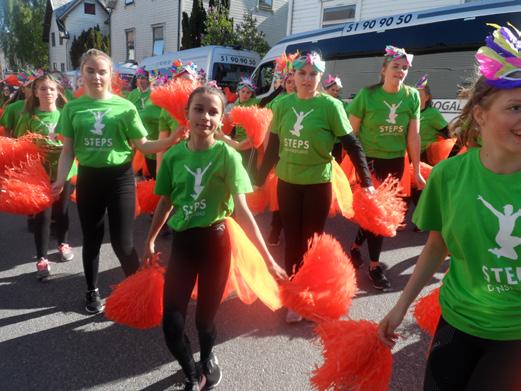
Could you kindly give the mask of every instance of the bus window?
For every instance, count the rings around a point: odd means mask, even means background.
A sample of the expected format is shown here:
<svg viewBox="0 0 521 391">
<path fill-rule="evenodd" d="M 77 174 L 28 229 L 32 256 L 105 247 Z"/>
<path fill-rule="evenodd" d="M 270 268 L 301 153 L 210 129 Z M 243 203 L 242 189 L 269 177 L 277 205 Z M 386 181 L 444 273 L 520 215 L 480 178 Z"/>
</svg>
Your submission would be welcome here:
<svg viewBox="0 0 521 391">
<path fill-rule="evenodd" d="M 275 62 L 273 60 L 264 64 L 258 69 L 253 77 L 253 79 L 257 87 L 257 92 L 256 90 L 257 95 L 266 94 L 270 89 L 272 82 Z"/>
<path fill-rule="evenodd" d="M 248 66 L 231 64 L 221 63 L 215 63 L 213 69 L 213 77 L 222 88 L 227 87 L 231 88 L 234 91 L 241 77 L 245 77 L 249 76 L 253 72 L 254 68 Z"/>
</svg>

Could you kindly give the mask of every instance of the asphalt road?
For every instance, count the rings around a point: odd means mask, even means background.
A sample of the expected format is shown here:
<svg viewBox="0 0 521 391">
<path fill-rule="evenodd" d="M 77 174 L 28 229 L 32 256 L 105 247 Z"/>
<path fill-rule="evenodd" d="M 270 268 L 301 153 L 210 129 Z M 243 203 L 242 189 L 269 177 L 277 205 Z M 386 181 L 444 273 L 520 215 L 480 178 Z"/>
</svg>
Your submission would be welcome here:
<svg viewBox="0 0 521 391">
<path fill-rule="evenodd" d="M 33 237 L 27 230 L 25 217 L 0 214 L 0 390 L 173 390 L 180 389 L 183 378 L 179 365 L 173 360 L 164 343 L 160 328 L 142 331 L 114 324 L 102 315 L 88 316 L 83 311 L 85 286 L 81 262 L 81 235 L 75 206 L 72 205 L 70 244 L 74 247 L 75 259 L 67 263 L 52 263 L 52 278 L 43 284 L 35 278 L 34 247 Z M 313 323 L 305 321 L 296 325 L 287 325 L 284 320 L 285 311 L 272 312 L 258 302 L 248 306 L 233 298 L 222 304 L 217 316 L 218 337 L 215 350 L 220 360 L 224 376 L 219 390 L 277 390 L 294 391 L 311 390 L 309 379 L 312 370 L 322 363 L 320 346 L 314 336 Z M 393 290 L 387 293 L 378 293 L 370 285 L 365 264 L 358 272 L 359 291 L 354 300 L 349 315 L 353 319 L 380 320 L 393 305 L 412 271 L 417 256 L 426 240 L 426 233 L 414 233 L 410 225 L 395 238 L 385 240 L 382 260 L 387 266 Z M 418 329 L 409 314 L 401 330 L 404 337 L 393 350 L 394 364 L 390 390 L 420 390 L 427 351 L 430 339 Z M 102 298 L 109 294 L 112 286 L 123 279 L 123 274 L 108 241 L 107 233 L 102 249 L 99 282 Z M 346 249 L 354 238 L 356 226 L 341 218 L 329 219 L 326 230 L 336 236 Z M 137 249 L 141 253 L 150 218 L 142 215 L 136 222 L 135 238 Z M 197 350 L 192 304 L 189 311 L 188 332 Z M 257 216 L 261 228 L 267 237 L 269 214 Z M 160 237 L 158 247 L 167 253 L 171 237 Z M 434 287 L 441 275 L 437 274 L 425 292 Z M 281 246 L 273 250 L 277 259 L 281 260 Z M 54 249 L 49 259 L 57 259 Z"/>
</svg>

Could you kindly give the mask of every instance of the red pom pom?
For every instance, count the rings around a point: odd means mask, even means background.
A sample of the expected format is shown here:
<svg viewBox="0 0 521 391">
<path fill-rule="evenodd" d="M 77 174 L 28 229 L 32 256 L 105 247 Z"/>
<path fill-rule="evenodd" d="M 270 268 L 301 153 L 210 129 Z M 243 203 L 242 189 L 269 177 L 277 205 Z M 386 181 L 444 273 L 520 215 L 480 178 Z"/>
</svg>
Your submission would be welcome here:
<svg viewBox="0 0 521 391">
<path fill-rule="evenodd" d="M 319 324 L 315 330 L 322 341 L 324 362 L 320 368 L 315 369 L 310 380 L 316 390 L 323 391 L 332 389 L 337 390 L 383 391 L 388 389 L 392 371 L 392 354 L 389 348 L 380 341 L 377 332 L 378 327 L 376 323 L 364 320 L 356 321 L 351 320 L 347 321 L 332 321 Z"/>
<path fill-rule="evenodd" d="M 269 207 L 270 211 L 279 211 L 277 192 L 277 187 L 278 179 L 273 168 L 269 173 L 263 187 L 266 194 L 267 194 L 269 202 Z"/>
<path fill-rule="evenodd" d="M 234 124 L 237 124 L 243 127 L 254 148 L 259 148 L 263 143 L 272 118 L 272 114 L 271 110 L 264 108 L 260 108 L 253 106 L 245 107 L 237 106 L 231 110 L 230 115 Z"/>
<path fill-rule="evenodd" d="M 112 77 L 112 92 L 117 95 L 121 96 L 123 90 L 127 83 L 118 73 L 114 73 Z"/>
<path fill-rule="evenodd" d="M 85 94 L 85 87 L 82 86 L 82 87 L 77 88 L 73 93 L 74 97 L 77 98 L 78 98 Z"/>
<path fill-rule="evenodd" d="M 442 139 L 434 142 L 429 145 L 426 150 L 427 161 L 432 165 L 435 165 L 441 161 L 447 159 L 450 153 L 456 142 L 456 139 L 448 138 L 450 139 Z"/>
<path fill-rule="evenodd" d="M 187 109 L 189 97 L 193 91 L 197 88 L 197 84 L 193 81 L 185 79 L 181 79 L 174 79 L 165 85 L 155 88 L 151 93 L 151 99 L 154 104 L 166 110 L 182 126 L 187 126 L 187 120 L 185 114 L 186 107 Z"/>
<path fill-rule="evenodd" d="M 136 191 L 139 207 L 140 205 L 140 213 L 144 214 L 147 213 L 149 214 L 154 212 L 161 197 L 155 194 L 154 195 L 155 180 L 145 180 L 137 183 L 136 187 Z"/>
<path fill-rule="evenodd" d="M 353 196 L 353 208 L 355 213 L 353 221 L 362 227 L 378 235 L 392 237 L 396 235 L 396 230 L 402 225 L 405 215 L 407 209 L 406 204 L 400 196 L 401 188 L 399 185 L 399 180 L 389 175 L 386 180 L 377 188 L 373 195 L 360 188 L 355 189 Z"/>
<path fill-rule="evenodd" d="M 5 132 L 5 128 L 2 126 L 0 126 L 0 136 L 4 136 Z M 2 115 L 3 114 L 0 114 L 0 119 Z"/>
<path fill-rule="evenodd" d="M 33 160 L 41 159 L 40 158 L 41 149 L 37 145 L 30 141 L 30 136 L 26 135 L 17 139 L 5 137 L 0 137 L 0 172 L 7 166 L 12 165 L 17 165 L 23 162 L 27 162 L 28 159 Z"/>
<path fill-rule="evenodd" d="M 4 80 L 9 86 L 13 87 L 17 87 L 21 85 L 20 82 L 15 74 L 9 74 Z"/>
<path fill-rule="evenodd" d="M 229 87 L 225 87 L 224 90 L 223 90 L 227 100 L 227 103 L 234 103 L 237 98 L 237 94 L 236 94 L 231 91 Z"/>
<path fill-rule="evenodd" d="M 0 177 L 0 211 L 9 213 L 27 215 L 36 214 L 48 208 L 52 205 L 53 201 L 50 184 L 50 179 L 40 160 L 28 159 L 24 162 L 20 163 L 16 166 L 6 167 Z"/>
<path fill-rule="evenodd" d="M 140 329 L 152 328 L 158 326 L 162 320 L 163 312 L 164 267 L 159 264 L 158 260 L 159 254 L 156 254 L 152 259 L 144 264 L 137 273 L 130 276 L 116 286 L 106 301 L 105 312 L 107 318 L 121 324 Z"/>
<path fill-rule="evenodd" d="M 434 334 L 441 316 L 441 309 L 439 303 L 439 288 L 436 288 L 427 295 L 419 299 L 414 306 L 414 316 L 419 327 L 431 336 L 434 336 Z"/>
<path fill-rule="evenodd" d="M 141 151 L 136 151 L 133 158 L 132 162 L 132 166 L 134 174 L 137 175 L 141 172 L 142 175 L 146 177 L 150 177 L 150 173 L 147 166 L 145 157 Z"/>
<path fill-rule="evenodd" d="M 265 210 L 268 203 L 268 198 L 263 188 L 261 188 L 253 192 L 246 194 L 246 199 L 248 206 L 250 210 L 253 214 L 260 214 Z"/>
<path fill-rule="evenodd" d="M 297 312 L 308 319 L 319 321 L 337 319 L 346 314 L 348 311 L 357 288 L 355 271 L 348 257 L 344 252 L 339 242 L 333 236 L 326 234 L 316 235 L 310 243 L 310 247 L 304 256 L 302 266 L 290 281 L 283 282 L 280 288 L 282 302 L 287 307 Z"/>
<path fill-rule="evenodd" d="M 230 135 L 233 129 L 233 124 L 232 120 L 228 114 L 225 114 L 223 118 L 222 129 L 221 127 L 222 132 L 226 135 Z"/>
</svg>

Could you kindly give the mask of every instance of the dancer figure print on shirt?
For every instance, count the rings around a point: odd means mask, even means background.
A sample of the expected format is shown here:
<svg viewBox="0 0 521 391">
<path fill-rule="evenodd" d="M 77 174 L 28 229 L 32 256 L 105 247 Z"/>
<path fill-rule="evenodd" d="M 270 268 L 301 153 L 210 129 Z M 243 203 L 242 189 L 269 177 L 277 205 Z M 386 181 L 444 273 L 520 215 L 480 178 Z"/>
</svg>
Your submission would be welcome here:
<svg viewBox="0 0 521 391">
<path fill-rule="evenodd" d="M 191 174 L 194 176 L 194 192 L 191 196 L 196 200 L 204 189 L 204 186 L 200 183 L 202 183 L 202 179 L 205 173 L 211 165 L 211 161 L 203 170 L 201 168 L 197 168 L 194 173 L 188 166 L 185 165 L 186 170 Z"/>
<path fill-rule="evenodd" d="M 390 111 L 388 117 L 386 121 L 391 124 L 396 124 L 396 119 L 398 116 L 397 111 L 400 106 L 402 103 L 402 101 L 401 101 L 397 104 L 389 104 L 385 101 L 384 100 L 384 104 L 388 107 Z"/>
<path fill-rule="evenodd" d="M 91 131 L 94 134 L 98 135 L 102 135 L 103 133 L 103 129 L 106 125 L 102 123 L 102 120 L 107 113 L 111 111 L 109 109 L 105 111 L 93 111 L 89 110 L 93 115 L 95 120 L 94 127 Z"/>
<path fill-rule="evenodd" d="M 499 247 L 489 249 L 490 252 L 498 257 L 504 257 L 513 260 L 518 260 L 518 255 L 514 248 L 521 245 L 521 237 L 511 236 L 517 220 L 521 215 L 521 208 L 515 213 L 513 213 L 513 206 L 510 204 L 505 205 L 503 209 L 505 213 L 502 213 L 496 209 L 479 194 L 478 198 L 484 205 L 488 209 L 498 218 L 499 224 L 499 230 L 495 238 L 495 240 Z"/>
<path fill-rule="evenodd" d="M 297 137 L 300 137 L 300 132 L 303 127 L 302 123 L 305 117 L 309 115 L 315 109 L 311 109 L 308 113 L 301 112 L 297 112 L 293 107 L 292 109 L 295 114 L 297 119 L 295 123 L 293 129 L 290 130 L 290 133 Z"/>
</svg>

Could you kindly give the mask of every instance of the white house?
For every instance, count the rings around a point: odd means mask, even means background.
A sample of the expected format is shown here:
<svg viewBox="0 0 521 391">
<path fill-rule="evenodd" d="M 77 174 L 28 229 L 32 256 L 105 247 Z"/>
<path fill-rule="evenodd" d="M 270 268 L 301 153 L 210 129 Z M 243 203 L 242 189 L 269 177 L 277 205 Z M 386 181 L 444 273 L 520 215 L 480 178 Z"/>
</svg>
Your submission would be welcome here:
<svg viewBox="0 0 521 391">
<path fill-rule="evenodd" d="M 481 0 L 289 0 L 289 5 L 287 29 L 287 35 L 299 33 L 320 28 L 348 22 L 362 20 L 407 12 L 412 12 L 442 7 L 462 4 Z"/>
<path fill-rule="evenodd" d="M 190 16 L 193 0 L 117 0 L 111 16 L 111 55 L 115 63 L 131 60 L 140 61 L 146 57 L 179 50 L 181 43 L 182 31 L 181 27 L 182 13 L 186 12 Z M 250 11 L 257 20 L 259 30 L 263 31 L 269 44 L 272 45 L 286 35 L 287 12 L 288 0 L 230 0 L 230 16 L 234 18 L 235 24 L 239 24 L 242 20 L 244 13 Z M 208 0 L 203 0 L 204 7 L 208 7 Z"/>
<path fill-rule="evenodd" d="M 43 40 L 49 43 L 49 68 L 53 70 L 58 70 L 63 72 L 73 70 L 70 59 L 70 49 L 74 38 L 79 36 L 83 31 L 98 25 L 103 35 L 109 34 L 109 13 L 105 3 L 99 0 L 47 0 L 47 6 L 45 16 L 44 25 Z"/>
</svg>

